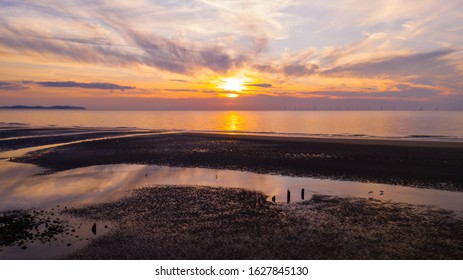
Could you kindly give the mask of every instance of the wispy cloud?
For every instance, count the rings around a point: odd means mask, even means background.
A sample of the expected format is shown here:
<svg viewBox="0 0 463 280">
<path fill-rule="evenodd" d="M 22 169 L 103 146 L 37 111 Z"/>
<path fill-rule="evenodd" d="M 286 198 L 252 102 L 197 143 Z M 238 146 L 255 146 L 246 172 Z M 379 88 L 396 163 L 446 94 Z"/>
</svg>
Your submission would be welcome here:
<svg viewBox="0 0 463 280">
<path fill-rule="evenodd" d="M 166 91 L 177 92 L 198 92 L 198 90 L 185 88 L 183 89 L 165 89 Z"/>
<path fill-rule="evenodd" d="M 373 61 L 347 64 L 323 71 L 322 74 L 329 75 L 343 75 L 348 74 L 366 76 L 388 75 L 391 76 L 405 76 L 431 72 L 438 74 L 441 70 L 450 71 L 455 71 L 443 60 L 446 56 L 455 52 L 454 50 L 444 50 L 446 49 L 425 53 L 418 53 L 407 55 L 394 56 Z"/>
<path fill-rule="evenodd" d="M 81 83 L 72 81 L 56 82 L 47 81 L 43 82 L 35 82 L 35 84 L 45 87 L 56 87 L 81 88 L 94 89 L 115 90 L 122 90 L 122 91 L 126 90 L 135 89 L 135 87 L 130 86 L 126 86 L 110 83 L 100 83 L 96 82 L 90 83 Z"/>
<path fill-rule="evenodd" d="M 2 14 L 6 17 L 0 23 L 4 31 L 0 33 L 0 47 L 35 55 L 67 59 L 80 62 L 114 65 L 145 65 L 176 73 L 192 75 L 197 71 L 203 69 L 224 73 L 244 65 L 254 56 L 265 50 L 270 35 L 275 35 L 274 30 L 280 28 L 280 23 L 275 19 L 281 16 L 278 11 L 286 5 L 282 3 L 272 4 L 243 1 L 243 5 L 248 7 L 244 13 L 237 3 L 206 1 L 198 1 L 193 5 L 178 3 L 156 3 L 145 1 L 121 1 L 108 3 L 100 1 L 87 5 L 66 1 L 58 6 L 26 1 L 20 2 L 8 2 Z M 7 10 L 14 11 L 27 6 L 26 16 L 10 17 Z M 217 23 L 228 28 L 222 28 L 228 32 L 217 32 Z M 210 16 L 210 21 L 197 16 L 198 12 Z M 201 37 L 212 35 L 211 39 L 201 43 Z M 39 24 L 31 24 L 31 19 L 41 22 Z M 169 37 L 166 33 L 173 33 L 178 35 Z M 157 30 L 153 32 L 151 26 L 157 26 Z M 199 26 L 210 27 L 206 29 L 198 29 Z M 248 42 L 241 46 L 239 41 Z"/>
<path fill-rule="evenodd" d="M 271 73 L 281 74 L 287 76 L 304 76 L 313 74 L 317 73 L 319 69 L 319 65 L 309 63 L 307 64 L 300 64 L 294 63 L 296 64 L 278 65 L 272 65 L 266 64 L 254 65 L 254 68 L 262 72 Z"/>
<path fill-rule="evenodd" d="M 272 87 L 272 84 L 266 83 L 247 83 L 249 84 L 245 84 L 245 86 L 252 87 L 270 88 Z"/>
<path fill-rule="evenodd" d="M 28 86 L 27 86 L 22 83 L 14 82 L 0 81 L 0 90 L 8 90 L 15 91 L 24 90 L 28 89 Z"/>
<path fill-rule="evenodd" d="M 226 73 L 228 70 L 239 66 L 248 59 L 244 54 L 234 55 L 227 54 L 220 46 L 197 47 L 193 45 L 189 45 L 173 40 L 150 34 L 142 34 L 133 30 L 126 30 L 128 36 L 139 49 L 143 50 L 144 54 L 140 59 L 140 62 L 155 67 L 173 72 L 185 74 L 191 73 L 200 68 L 207 68 L 220 73 Z"/>
<path fill-rule="evenodd" d="M 182 79 L 169 79 L 169 81 L 175 82 L 186 83 L 190 83 L 190 81 Z"/>
</svg>

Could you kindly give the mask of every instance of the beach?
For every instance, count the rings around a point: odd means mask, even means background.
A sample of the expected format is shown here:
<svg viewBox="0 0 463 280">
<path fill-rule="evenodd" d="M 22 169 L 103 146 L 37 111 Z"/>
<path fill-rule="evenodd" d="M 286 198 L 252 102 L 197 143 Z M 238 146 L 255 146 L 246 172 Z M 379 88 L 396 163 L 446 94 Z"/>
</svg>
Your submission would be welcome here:
<svg viewBox="0 0 463 280">
<path fill-rule="evenodd" d="M 5 127 L 0 129 L 0 152 L 5 151 L 45 145 L 50 145 L 60 143 L 67 143 L 81 140 L 92 139 L 138 133 L 146 132 L 146 130 L 129 130 L 122 128 L 103 129 L 101 128 L 55 128 L 51 127 L 33 128 L 26 127 L 24 128 L 11 128 Z"/>
<path fill-rule="evenodd" d="M 80 205 L 71 205 L 43 213 L 52 213 L 86 220 L 89 225 L 111 225 L 105 234 L 99 235 L 73 250 L 73 241 L 63 241 L 70 249 L 56 258 L 85 259 L 459 259 L 463 258 L 463 219 L 453 212 L 428 205 L 407 204 L 373 198 L 347 197 L 313 194 L 305 200 L 288 203 L 284 201 L 273 202 L 268 193 L 237 188 L 225 188 L 218 185 L 151 185 L 127 190 L 117 198 Z M 120 164 L 134 164 L 244 171 L 253 173 L 367 182 L 458 192 L 463 191 L 463 143 L 458 142 L 341 138 L 290 137 L 274 135 L 143 131 L 77 131 L 66 128 L 67 137 L 60 131 L 55 131 L 48 136 L 37 130 L 31 129 L 20 133 L 12 131 L 4 134 L 1 148 L 5 151 L 29 147 L 75 141 L 71 143 L 36 150 L 21 156 L 3 159 L 13 163 L 34 164 L 41 168 L 41 176 L 87 167 Z M 38 216 L 34 211 L 41 209 L 21 209 L 20 212 L 3 211 L 1 218 L 5 228 L 24 220 L 35 226 L 36 235 L 46 241 L 78 230 L 61 219 L 55 231 L 40 232 L 41 224 L 54 218 Z M 26 246 L 31 226 L 25 226 L 12 234 L 18 239 L 8 237 L 9 246 Z M 13 137 L 22 137 L 17 144 Z"/>
<path fill-rule="evenodd" d="M 128 197 L 115 202 L 69 210 L 68 213 L 96 220 L 108 220 L 118 223 L 114 231 L 94 241 L 92 245 L 67 256 L 72 259 L 461 259 L 463 255 L 463 239 L 459 233 L 463 230 L 463 220 L 456 219 L 450 212 L 427 208 L 359 199 L 344 199 L 317 195 L 307 202 L 287 205 L 268 202 L 264 194 L 242 190 L 192 186 L 158 186 L 138 190 Z"/>
<path fill-rule="evenodd" d="M 217 169 L 226 169 L 296 176 L 309 176 L 342 180 L 353 180 L 422 187 L 444 190 L 463 191 L 463 147 L 462 142 L 442 142 L 399 140 L 386 140 L 326 138 L 303 138 L 250 135 L 240 135 L 212 133 L 181 133 L 162 134 L 84 142 L 30 153 L 24 157 L 14 159 L 13 161 L 35 164 L 50 171 L 58 171 L 94 165 L 127 163 L 150 164 L 187 167 L 203 167 Z"/>
</svg>

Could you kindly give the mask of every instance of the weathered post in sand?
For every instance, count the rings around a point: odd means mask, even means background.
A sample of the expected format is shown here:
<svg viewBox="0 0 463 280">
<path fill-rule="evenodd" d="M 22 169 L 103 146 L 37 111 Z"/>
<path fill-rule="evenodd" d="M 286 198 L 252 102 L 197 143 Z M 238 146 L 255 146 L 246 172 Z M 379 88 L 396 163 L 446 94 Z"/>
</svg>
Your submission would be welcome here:
<svg viewBox="0 0 463 280">
<path fill-rule="evenodd" d="M 276 200 L 276 196 L 273 196 L 272 198 L 272 202 L 274 202 L 274 204 Z"/>
<path fill-rule="evenodd" d="M 91 229 L 93 234 L 96 235 L 96 223 L 94 223 Z"/>
<path fill-rule="evenodd" d="M 304 200 L 305 194 L 305 192 L 303 188 L 301 191 L 301 199 Z"/>
<path fill-rule="evenodd" d="M 287 190 L 287 202 L 289 205 L 290 201 L 290 190 Z"/>
</svg>

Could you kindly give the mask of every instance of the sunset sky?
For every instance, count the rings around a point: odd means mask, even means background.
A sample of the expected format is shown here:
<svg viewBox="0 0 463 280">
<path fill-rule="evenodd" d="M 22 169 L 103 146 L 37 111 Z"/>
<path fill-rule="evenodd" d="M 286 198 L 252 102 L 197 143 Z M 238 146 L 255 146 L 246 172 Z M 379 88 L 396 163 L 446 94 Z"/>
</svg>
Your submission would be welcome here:
<svg viewBox="0 0 463 280">
<path fill-rule="evenodd" d="M 304 109 L 391 108 L 400 109 L 463 109 L 463 2 L 459 0 L 379 0 L 375 1 L 353 0 L 309 1 L 221 1 L 208 0 L 186 1 L 126 0 L 111 1 L 79 0 L 70 1 L 0 0 L 0 105 L 78 105 L 93 109 Z"/>
</svg>

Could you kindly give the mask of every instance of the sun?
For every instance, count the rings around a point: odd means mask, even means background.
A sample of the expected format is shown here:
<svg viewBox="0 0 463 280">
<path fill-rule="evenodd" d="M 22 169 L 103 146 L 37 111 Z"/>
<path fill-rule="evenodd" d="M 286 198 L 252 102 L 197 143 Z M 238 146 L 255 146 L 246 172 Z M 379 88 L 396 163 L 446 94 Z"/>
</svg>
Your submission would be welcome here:
<svg viewBox="0 0 463 280">
<path fill-rule="evenodd" d="M 229 93 L 224 95 L 229 98 L 234 98 L 239 97 L 239 94 L 235 93 Z"/>
<path fill-rule="evenodd" d="M 242 78 L 231 77 L 231 78 L 222 78 L 218 86 L 218 87 L 224 90 L 229 91 L 240 92 L 247 88 L 243 85 L 246 81 L 246 80 Z M 229 98 L 230 97 L 236 97 L 239 95 L 235 94 L 230 94 Z"/>
</svg>

